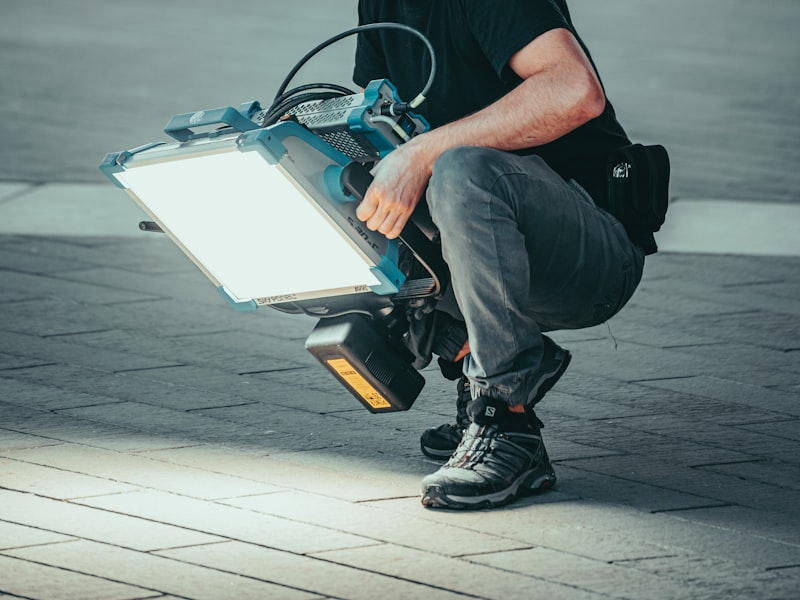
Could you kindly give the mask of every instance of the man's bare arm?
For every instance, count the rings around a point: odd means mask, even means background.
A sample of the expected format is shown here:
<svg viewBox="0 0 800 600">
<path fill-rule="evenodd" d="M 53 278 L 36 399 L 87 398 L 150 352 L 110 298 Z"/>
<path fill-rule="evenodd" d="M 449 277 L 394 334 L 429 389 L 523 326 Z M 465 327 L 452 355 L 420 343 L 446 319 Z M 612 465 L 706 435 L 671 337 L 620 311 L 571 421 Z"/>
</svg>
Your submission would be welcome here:
<svg viewBox="0 0 800 600">
<path fill-rule="evenodd" d="M 391 239 L 399 235 L 423 193 L 436 158 L 447 149 L 458 146 L 474 145 L 506 150 L 513 150 L 542 145 L 559 138 L 601 114 L 605 104 L 604 93 L 593 68 L 574 36 L 567 29 L 554 29 L 538 37 L 511 58 L 509 66 L 524 80 L 519 86 L 491 105 L 471 115 L 416 137 L 387 156 L 377 167 L 374 180 L 356 213 L 373 230 L 378 230 Z"/>
</svg>

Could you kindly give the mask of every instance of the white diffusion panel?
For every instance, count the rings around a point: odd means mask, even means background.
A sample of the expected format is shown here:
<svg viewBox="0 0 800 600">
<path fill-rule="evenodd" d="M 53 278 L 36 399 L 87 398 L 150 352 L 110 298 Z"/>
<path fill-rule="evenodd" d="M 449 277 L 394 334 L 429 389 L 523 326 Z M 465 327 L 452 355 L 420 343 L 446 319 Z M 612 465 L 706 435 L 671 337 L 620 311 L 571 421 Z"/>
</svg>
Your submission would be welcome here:
<svg viewBox="0 0 800 600">
<path fill-rule="evenodd" d="M 242 300 L 379 284 L 370 270 L 371 264 L 335 227 L 283 173 L 276 165 L 270 165 L 257 151 L 241 152 L 235 150 L 131 167 L 117 176 L 196 260 L 237 300 Z"/>
</svg>

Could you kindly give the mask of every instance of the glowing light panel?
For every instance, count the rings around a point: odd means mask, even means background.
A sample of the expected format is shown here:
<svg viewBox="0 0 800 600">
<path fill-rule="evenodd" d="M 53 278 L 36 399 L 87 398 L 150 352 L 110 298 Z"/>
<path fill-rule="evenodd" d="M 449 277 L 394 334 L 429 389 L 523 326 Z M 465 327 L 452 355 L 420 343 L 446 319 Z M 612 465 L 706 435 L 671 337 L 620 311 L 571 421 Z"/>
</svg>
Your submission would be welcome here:
<svg viewBox="0 0 800 600">
<path fill-rule="evenodd" d="M 234 150 L 138 165 L 132 163 L 125 172 L 114 174 L 160 223 L 231 297 L 239 301 L 289 295 L 327 295 L 322 292 L 349 293 L 380 283 L 370 270 L 373 265 L 281 170 L 254 151 L 242 152 Z"/>
</svg>

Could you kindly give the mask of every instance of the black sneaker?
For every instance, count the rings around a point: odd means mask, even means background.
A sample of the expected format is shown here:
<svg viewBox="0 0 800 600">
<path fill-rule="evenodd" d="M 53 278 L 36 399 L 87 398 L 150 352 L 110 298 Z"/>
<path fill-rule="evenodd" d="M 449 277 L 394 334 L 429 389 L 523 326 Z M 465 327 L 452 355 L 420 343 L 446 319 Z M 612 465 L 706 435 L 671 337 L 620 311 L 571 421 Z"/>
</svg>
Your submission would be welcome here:
<svg viewBox="0 0 800 600">
<path fill-rule="evenodd" d="M 459 445 L 450 460 L 436 472 L 424 478 L 422 484 L 422 505 L 431 508 L 476 509 L 502 506 L 523 495 L 531 494 L 555 486 L 556 477 L 542 440 L 538 423 L 527 415 L 510 412 L 504 401 L 482 396 L 469 404 L 468 411 L 472 422 L 466 430 Z"/>
<path fill-rule="evenodd" d="M 423 454 L 436 460 L 447 460 L 456 449 L 470 421 L 466 413 L 466 405 L 470 399 L 470 386 L 469 381 L 466 377 L 462 376 L 458 386 L 458 390 L 456 424 L 446 424 L 426 430 L 422 435 L 420 441 Z M 544 396 L 556 383 L 567 369 L 571 360 L 571 352 L 559 346 L 548 337 L 543 335 L 544 349 L 543 361 L 540 370 L 541 375 L 535 387 L 532 398 L 528 406 L 532 407 L 541 400 Z M 531 407 L 531 417 L 535 418 Z"/>
<path fill-rule="evenodd" d="M 461 439 L 465 430 L 470 425 L 470 420 L 467 414 L 467 404 L 471 401 L 469 379 L 462 375 L 457 384 L 456 417 L 456 424 L 445 424 L 426 430 L 420 438 L 421 449 L 423 453 L 430 458 L 437 460 L 445 461 L 450 458 Z"/>
</svg>

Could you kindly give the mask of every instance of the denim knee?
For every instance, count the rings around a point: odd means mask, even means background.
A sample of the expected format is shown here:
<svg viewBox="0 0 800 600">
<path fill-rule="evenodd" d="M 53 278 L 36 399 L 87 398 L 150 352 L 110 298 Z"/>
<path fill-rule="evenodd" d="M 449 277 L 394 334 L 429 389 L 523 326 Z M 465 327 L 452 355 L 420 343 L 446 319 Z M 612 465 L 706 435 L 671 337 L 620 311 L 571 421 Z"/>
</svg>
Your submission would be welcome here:
<svg viewBox="0 0 800 600">
<path fill-rule="evenodd" d="M 427 200 L 431 214 L 435 222 L 447 222 L 455 216 L 462 220 L 466 213 L 475 203 L 467 201 L 474 191 L 489 189 L 496 177 L 490 166 L 491 162 L 489 155 L 497 151 L 482 147 L 461 146 L 446 150 L 439 156 L 434 165 L 427 192 Z"/>
</svg>

